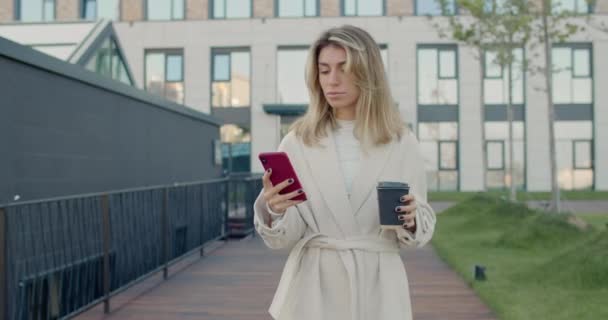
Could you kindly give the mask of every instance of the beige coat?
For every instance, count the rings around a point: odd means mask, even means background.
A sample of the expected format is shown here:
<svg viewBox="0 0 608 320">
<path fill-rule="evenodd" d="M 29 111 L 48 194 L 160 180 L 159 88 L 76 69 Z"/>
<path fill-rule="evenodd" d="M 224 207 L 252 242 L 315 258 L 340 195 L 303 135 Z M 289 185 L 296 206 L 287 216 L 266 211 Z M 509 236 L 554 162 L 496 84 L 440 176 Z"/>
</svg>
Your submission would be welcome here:
<svg viewBox="0 0 608 320">
<path fill-rule="evenodd" d="M 411 133 L 406 133 L 401 140 L 375 148 L 360 160 L 360 171 L 353 181 L 351 198 L 348 197 L 339 163 L 332 131 L 328 130 L 329 135 L 320 142 L 326 148 L 306 146 L 291 132 L 284 137 L 278 149 L 287 153 L 306 193 L 308 200 L 288 209 L 283 217 L 273 219 L 271 228 L 264 224 L 263 214 L 267 209 L 261 191 L 254 204 L 254 226 L 269 248 L 292 248 L 269 311 L 274 319 L 283 320 L 376 320 L 410 320 L 412 316 L 409 287 L 405 269 L 399 254 L 399 248 L 407 246 L 422 246 L 431 239 L 436 221 L 435 213 L 427 203 L 426 190 L 426 178 L 422 158 L 417 140 Z M 403 230 L 396 231 L 390 230 L 380 231 L 376 186 L 378 181 L 394 181 L 407 182 L 417 201 L 417 229 L 415 235 Z"/>
</svg>

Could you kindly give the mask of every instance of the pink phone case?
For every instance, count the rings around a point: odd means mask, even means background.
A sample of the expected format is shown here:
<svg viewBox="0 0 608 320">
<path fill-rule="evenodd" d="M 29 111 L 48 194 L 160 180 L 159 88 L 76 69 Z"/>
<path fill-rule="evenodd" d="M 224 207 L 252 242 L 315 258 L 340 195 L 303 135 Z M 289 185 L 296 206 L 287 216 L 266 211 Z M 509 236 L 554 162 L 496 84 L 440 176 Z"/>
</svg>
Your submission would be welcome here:
<svg viewBox="0 0 608 320">
<path fill-rule="evenodd" d="M 287 179 L 291 178 L 295 179 L 293 183 L 287 186 L 278 193 L 281 194 L 285 194 L 302 188 L 295 171 L 286 153 L 284 152 L 262 152 L 258 156 L 265 170 L 272 167 L 272 172 L 270 179 L 273 185 L 277 185 Z M 305 192 L 290 199 L 293 200 L 307 200 Z"/>
</svg>

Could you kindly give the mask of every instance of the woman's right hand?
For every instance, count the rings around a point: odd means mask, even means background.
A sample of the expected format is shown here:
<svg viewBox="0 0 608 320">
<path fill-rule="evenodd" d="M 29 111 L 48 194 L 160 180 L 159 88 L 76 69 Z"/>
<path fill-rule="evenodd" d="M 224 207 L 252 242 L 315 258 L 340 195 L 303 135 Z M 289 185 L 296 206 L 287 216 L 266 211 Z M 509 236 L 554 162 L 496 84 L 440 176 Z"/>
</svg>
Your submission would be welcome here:
<svg viewBox="0 0 608 320">
<path fill-rule="evenodd" d="M 284 214 L 287 208 L 291 207 L 304 201 L 305 200 L 289 200 L 303 193 L 303 189 L 296 190 L 292 192 L 285 194 L 279 194 L 280 191 L 295 181 L 292 179 L 287 179 L 273 187 L 271 180 L 270 182 L 270 177 L 272 173 L 271 168 L 265 171 L 262 179 L 263 183 L 263 196 L 270 209 L 274 212 Z"/>
</svg>

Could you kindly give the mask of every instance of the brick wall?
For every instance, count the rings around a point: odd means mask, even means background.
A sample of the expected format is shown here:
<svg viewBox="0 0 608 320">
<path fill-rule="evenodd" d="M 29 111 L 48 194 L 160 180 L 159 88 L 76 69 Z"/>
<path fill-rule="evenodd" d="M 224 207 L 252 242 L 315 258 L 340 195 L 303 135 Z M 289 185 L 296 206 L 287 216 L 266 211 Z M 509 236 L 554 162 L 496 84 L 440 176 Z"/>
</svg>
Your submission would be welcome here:
<svg viewBox="0 0 608 320">
<path fill-rule="evenodd" d="M 56 0 L 56 20 L 61 21 L 73 21 L 81 19 L 79 12 L 80 7 L 79 0 Z"/>
<path fill-rule="evenodd" d="M 320 0 L 321 8 L 320 7 L 320 12 L 321 16 L 330 17 L 340 16 L 340 0 Z"/>
<path fill-rule="evenodd" d="M 144 0 L 121 0 L 121 21 L 140 21 L 144 19 L 144 14 L 143 10 L 144 6 Z"/>
<path fill-rule="evenodd" d="M 14 8 L 13 6 L 14 0 L 0 0 L 0 22 L 8 22 L 13 21 L 14 12 Z"/>
<path fill-rule="evenodd" d="M 199 20 L 204 19 L 208 19 L 208 15 L 209 1 L 213 0 L 187 0 L 186 7 L 187 12 L 186 13 L 186 19 Z"/>
</svg>

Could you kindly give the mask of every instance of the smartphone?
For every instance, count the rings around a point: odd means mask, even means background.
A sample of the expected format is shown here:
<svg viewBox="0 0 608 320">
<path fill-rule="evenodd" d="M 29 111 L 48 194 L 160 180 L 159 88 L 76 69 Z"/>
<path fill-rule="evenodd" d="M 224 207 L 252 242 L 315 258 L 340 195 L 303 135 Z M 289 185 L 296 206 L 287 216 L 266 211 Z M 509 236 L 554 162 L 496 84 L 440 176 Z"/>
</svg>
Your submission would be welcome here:
<svg viewBox="0 0 608 320">
<path fill-rule="evenodd" d="M 261 152 L 258 156 L 265 170 L 272 168 L 272 172 L 269 180 L 272 182 L 273 186 L 278 184 L 289 178 L 293 178 L 294 182 L 281 190 L 278 194 L 286 194 L 302 188 L 295 171 L 286 153 L 284 152 Z M 305 192 L 290 199 L 291 200 L 307 200 Z"/>
</svg>

